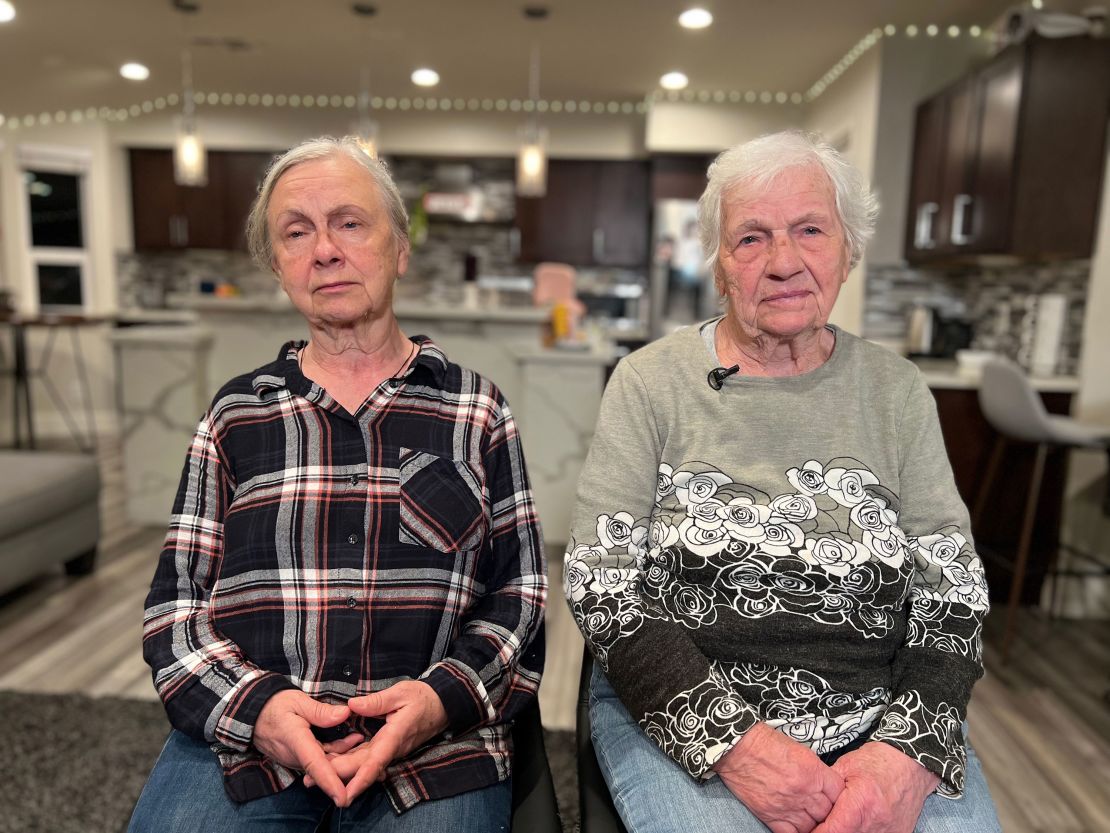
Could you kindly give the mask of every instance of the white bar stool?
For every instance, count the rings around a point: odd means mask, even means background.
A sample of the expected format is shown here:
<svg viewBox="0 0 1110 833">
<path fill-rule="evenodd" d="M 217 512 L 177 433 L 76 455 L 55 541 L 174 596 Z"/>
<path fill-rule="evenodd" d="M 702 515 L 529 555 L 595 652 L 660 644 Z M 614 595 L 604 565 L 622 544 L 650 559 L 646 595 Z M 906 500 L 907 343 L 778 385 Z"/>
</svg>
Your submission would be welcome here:
<svg viewBox="0 0 1110 833">
<path fill-rule="evenodd" d="M 1110 427 L 1084 425 L 1069 417 L 1048 414 L 1040 397 L 1021 369 L 1007 359 L 995 358 L 984 364 L 978 395 L 979 404 L 986 420 L 999 433 L 978 495 L 972 518 L 973 533 L 978 527 L 992 484 L 998 472 L 1007 443 L 1013 441 L 1036 444 L 1036 456 L 1027 494 L 1008 600 L 1006 620 L 1001 652 L 1004 663 L 1007 659 L 1016 624 L 1016 614 L 1025 580 L 1034 521 L 1036 516 L 1047 454 L 1053 448 L 1077 448 L 1110 450 Z M 1052 577 L 1053 609 L 1058 580 L 1055 568 L 1058 557 L 1054 556 L 1047 573 Z M 1103 565 L 1101 574 L 1110 575 L 1110 571 Z"/>
</svg>

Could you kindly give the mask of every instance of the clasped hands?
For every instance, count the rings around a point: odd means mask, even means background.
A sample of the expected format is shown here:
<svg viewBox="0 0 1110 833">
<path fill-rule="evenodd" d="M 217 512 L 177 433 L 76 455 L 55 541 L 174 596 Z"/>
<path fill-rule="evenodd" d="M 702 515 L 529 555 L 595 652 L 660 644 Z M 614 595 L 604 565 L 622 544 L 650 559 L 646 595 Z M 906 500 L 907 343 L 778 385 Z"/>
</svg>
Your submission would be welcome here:
<svg viewBox="0 0 1110 833">
<path fill-rule="evenodd" d="M 912 833 L 926 798 L 935 790 L 940 778 L 889 744 L 871 741 L 839 758 L 832 766 L 828 766 L 810 749 L 761 723 L 757 723 L 713 768 L 731 792 L 774 833 Z"/>
<path fill-rule="evenodd" d="M 352 698 L 344 705 L 328 705 L 297 689 L 284 690 L 272 696 L 263 707 L 255 724 L 253 744 L 262 753 L 279 764 L 303 772 L 306 786 L 319 786 L 339 807 L 346 807 L 370 785 L 383 778 L 387 767 L 448 727 L 447 717 L 442 702 L 430 685 L 419 681 L 404 681 L 377 692 Z M 312 727 L 333 728 L 353 716 L 384 718 L 385 724 L 368 740 L 361 733 L 352 733 L 337 741 L 322 743 L 313 735 Z"/>
</svg>

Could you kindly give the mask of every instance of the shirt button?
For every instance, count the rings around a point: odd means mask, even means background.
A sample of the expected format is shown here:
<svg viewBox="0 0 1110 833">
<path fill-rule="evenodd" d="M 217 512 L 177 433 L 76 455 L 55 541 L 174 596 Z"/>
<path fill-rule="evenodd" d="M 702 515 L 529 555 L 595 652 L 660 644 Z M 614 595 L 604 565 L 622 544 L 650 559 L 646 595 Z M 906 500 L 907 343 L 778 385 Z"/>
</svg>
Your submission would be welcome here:
<svg viewBox="0 0 1110 833">
<path fill-rule="evenodd" d="M 359 543 L 359 535 L 352 533 L 347 538 L 348 543 L 353 545 Z"/>
<path fill-rule="evenodd" d="M 349 597 L 346 601 L 347 606 L 350 608 L 355 608 L 357 605 L 357 600 L 353 597 Z"/>
<path fill-rule="evenodd" d="M 352 669 L 350 665 L 344 665 L 342 669 L 342 674 L 346 677 L 352 676 Z"/>
<path fill-rule="evenodd" d="M 358 474 L 354 474 L 350 476 L 350 485 L 354 486 L 358 485 L 360 479 Z"/>
</svg>

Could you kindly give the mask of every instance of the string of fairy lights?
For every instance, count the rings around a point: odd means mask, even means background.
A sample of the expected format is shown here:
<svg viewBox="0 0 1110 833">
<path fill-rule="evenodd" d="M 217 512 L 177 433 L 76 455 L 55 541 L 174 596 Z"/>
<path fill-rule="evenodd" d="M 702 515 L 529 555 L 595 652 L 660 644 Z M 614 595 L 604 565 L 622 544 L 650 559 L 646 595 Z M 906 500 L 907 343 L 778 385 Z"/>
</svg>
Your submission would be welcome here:
<svg viewBox="0 0 1110 833">
<path fill-rule="evenodd" d="M 542 113 L 611 116 L 646 115 L 656 102 L 682 102 L 729 105 L 801 105 L 816 100 L 858 60 L 883 40 L 899 36 L 907 38 L 973 38 L 992 37 L 991 33 L 979 26 L 970 27 L 910 24 L 900 28 L 893 25 L 871 29 L 835 64 L 804 92 L 760 90 L 657 90 L 638 100 L 538 99 L 513 99 L 482 97 L 436 97 L 372 96 L 369 101 L 370 110 L 403 112 Z M 93 107 L 18 115 L 0 114 L 0 127 L 10 130 L 97 121 L 121 122 L 157 113 L 177 106 L 182 100 L 176 92 L 123 107 Z M 211 107 L 247 107 L 354 111 L 359 106 L 356 95 L 243 93 L 196 91 L 192 94 L 195 105 Z"/>
</svg>

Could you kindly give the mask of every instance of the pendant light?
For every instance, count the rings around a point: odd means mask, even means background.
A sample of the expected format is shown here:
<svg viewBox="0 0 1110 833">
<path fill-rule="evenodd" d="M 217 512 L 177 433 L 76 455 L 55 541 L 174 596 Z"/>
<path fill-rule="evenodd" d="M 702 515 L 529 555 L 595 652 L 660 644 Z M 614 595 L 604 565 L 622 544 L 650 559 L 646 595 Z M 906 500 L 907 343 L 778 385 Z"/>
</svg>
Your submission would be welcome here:
<svg viewBox="0 0 1110 833">
<path fill-rule="evenodd" d="M 192 77 L 192 65 L 190 52 L 186 49 L 182 54 L 183 80 L 183 110 L 178 122 L 174 146 L 174 178 L 177 185 L 196 187 L 201 187 L 207 185 L 207 171 L 205 147 L 197 129 Z"/>
<path fill-rule="evenodd" d="M 375 159 L 379 158 L 378 134 L 380 125 L 370 116 L 370 68 L 363 65 L 360 75 L 360 83 L 357 107 L 357 115 L 352 131 L 358 144 L 368 156 Z M 352 13 L 362 21 L 367 21 L 378 13 L 374 5 L 364 2 L 355 2 L 351 7 Z M 368 24 L 358 24 L 367 26 L 367 38 L 373 38 L 373 33 Z"/>
<path fill-rule="evenodd" d="M 529 72 L 529 100 L 531 104 L 529 120 L 521 132 L 517 161 L 516 194 L 522 197 L 543 197 L 546 192 L 547 166 L 547 131 L 540 126 L 536 115 L 539 101 L 540 53 L 538 44 L 534 44 L 532 48 Z M 526 18 L 532 20 L 544 20 L 549 12 L 543 7 L 526 7 L 524 13 Z"/>
<path fill-rule="evenodd" d="M 378 144 L 378 137 L 379 127 L 377 122 L 370 117 L 369 69 L 364 67 L 361 74 L 361 81 L 358 99 L 358 116 L 354 126 L 354 134 L 359 145 L 365 153 L 373 159 L 377 159 L 379 155 Z"/>
</svg>

